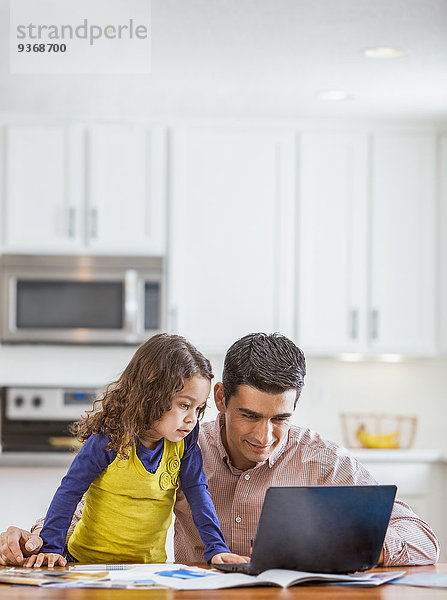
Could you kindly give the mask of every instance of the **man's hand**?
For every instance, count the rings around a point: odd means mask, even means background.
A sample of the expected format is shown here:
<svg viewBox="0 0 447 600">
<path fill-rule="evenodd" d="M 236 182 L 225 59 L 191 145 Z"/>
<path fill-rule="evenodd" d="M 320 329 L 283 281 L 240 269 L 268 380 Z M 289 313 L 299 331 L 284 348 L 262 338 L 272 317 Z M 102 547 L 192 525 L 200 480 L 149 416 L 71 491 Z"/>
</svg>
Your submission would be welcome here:
<svg viewBox="0 0 447 600">
<path fill-rule="evenodd" d="M 26 557 L 38 553 L 44 541 L 35 533 L 33 534 L 26 530 L 11 526 L 4 532 L 0 533 L 0 564 L 5 565 L 23 565 Z"/>
<path fill-rule="evenodd" d="M 250 562 L 250 558 L 246 556 L 241 556 L 236 554 L 230 553 L 219 553 L 214 555 L 211 560 L 211 564 L 234 563 L 246 563 Z"/>
<path fill-rule="evenodd" d="M 31 567 L 38 568 L 42 566 L 54 567 L 55 566 L 64 566 L 67 564 L 67 560 L 64 557 L 57 553 L 38 553 L 40 554 L 30 556 L 23 564 L 23 567 Z"/>
</svg>

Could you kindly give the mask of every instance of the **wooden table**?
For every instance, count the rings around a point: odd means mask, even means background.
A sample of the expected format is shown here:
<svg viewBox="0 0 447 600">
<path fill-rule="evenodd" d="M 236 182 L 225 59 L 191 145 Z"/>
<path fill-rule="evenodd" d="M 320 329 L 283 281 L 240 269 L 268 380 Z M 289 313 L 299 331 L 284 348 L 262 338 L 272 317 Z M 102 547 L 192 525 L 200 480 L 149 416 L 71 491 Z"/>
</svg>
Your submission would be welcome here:
<svg viewBox="0 0 447 600">
<path fill-rule="evenodd" d="M 52 589 L 27 586 L 15 586 L 0 584 L 0 600 L 144 600 L 268 600 L 272 599 L 281 600 L 387 600 L 423 600 L 427 599 L 447 600 L 447 588 L 426 588 L 387 584 L 374 588 L 357 589 L 340 586 L 323 587 L 319 586 L 297 586 L 286 589 L 274 587 L 258 587 L 200 591 L 179 591 L 166 589 L 142 590 L 96 589 Z M 402 568 L 396 570 L 405 570 L 408 574 L 425 572 L 440 573 L 447 573 L 447 564 L 439 564 L 435 566 Z M 374 571 L 393 570 L 389 569 L 375 569 Z"/>
</svg>

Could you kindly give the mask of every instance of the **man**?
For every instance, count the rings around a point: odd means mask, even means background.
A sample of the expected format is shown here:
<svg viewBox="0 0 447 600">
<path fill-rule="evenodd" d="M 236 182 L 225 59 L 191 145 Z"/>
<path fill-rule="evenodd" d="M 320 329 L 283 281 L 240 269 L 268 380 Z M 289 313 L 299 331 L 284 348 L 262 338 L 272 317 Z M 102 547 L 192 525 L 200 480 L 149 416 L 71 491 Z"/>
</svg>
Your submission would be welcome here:
<svg viewBox="0 0 447 600">
<path fill-rule="evenodd" d="M 199 440 L 210 491 L 227 542 L 233 553 L 248 555 L 255 535 L 266 490 L 271 486 L 348 485 L 376 484 L 375 480 L 349 452 L 334 443 L 324 440 L 316 432 L 291 424 L 291 419 L 304 383 L 305 361 L 303 353 L 293 342 L 278 334 L 249 334 L 235 343 L 230 348 L 225 358 L 222 383 L 215 384 L 214 395 L 219 414 L 216 421 L 202 424 Z M 435 563 L 439 554 L 439 544 L 431 528 L 423 521 L 403 502 L 396 500 L 394 506 L 379 563 L 388 566 Z M 175 507 L 174 553 L 176 562 L 202 562 L 203 545 L 194 526 L 189 508 L 183 494 L 179 491 Z M 0 561 L 9 564 L 23 564 L 22 552 L 27 556 L 38 551 L 41 545 L 40 522 L 33 533 L 12 527 L 0 535 Z M 80 503 L 77 514 L 83 509 Z"/>
</svg>

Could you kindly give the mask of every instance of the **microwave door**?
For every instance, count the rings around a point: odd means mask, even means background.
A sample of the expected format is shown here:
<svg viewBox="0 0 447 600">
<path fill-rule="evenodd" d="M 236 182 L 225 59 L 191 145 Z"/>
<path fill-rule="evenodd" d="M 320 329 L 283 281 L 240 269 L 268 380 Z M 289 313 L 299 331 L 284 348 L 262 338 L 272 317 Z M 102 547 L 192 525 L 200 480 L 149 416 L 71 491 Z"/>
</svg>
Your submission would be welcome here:
<svg viewBox="0 0 447 600">
<path fill-rule="evenodd" d="M 110 278 L 90 280 L 82 280 L 66 278 L 39 278 L 19 277 L 10 279 L 9 298 L 8 341 L 16 341 L 66 343 L 127 343 L 127 335 L 125 329 L 125 282 L 121 279 Z"/>
</svg>

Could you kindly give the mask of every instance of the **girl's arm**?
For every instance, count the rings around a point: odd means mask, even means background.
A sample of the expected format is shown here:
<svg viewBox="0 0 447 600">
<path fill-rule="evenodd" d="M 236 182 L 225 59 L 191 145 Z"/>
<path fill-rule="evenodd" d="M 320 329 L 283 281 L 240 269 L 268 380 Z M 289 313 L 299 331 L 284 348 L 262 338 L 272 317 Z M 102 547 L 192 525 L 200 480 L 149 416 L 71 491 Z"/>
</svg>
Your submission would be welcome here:
<svg viewBox="0 0 447 600">
<path fill-rule="evenodd" d="M 96 434 L 89 437 L 73 461 L 66 475 L 63 479 L 50 504 L 40 536 L 44 540 L 41 552 L 62 554 L 65 546 L 66 534 L 76 507 L 82 496 L 94 480 L 114 459 L 116 454 L 106 448 L 108 437 L 103 434 Z"/>
<path fill-rule="evenodd" d="M 213 502 L 211 498 L 203 469 L 203 463 L 200 449 L 197 444 L 198 434 L 198 424 L 191 433 L 185 439 L 185 450 L 181 462 L 179 475 L 182 490 L 190 506 L 194 523 L 205 546 L 204 557 L 208 563 L 214 555 L 222 553 L 230 553 L 221 530 L 219 522 Z"/>
</svg>

